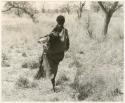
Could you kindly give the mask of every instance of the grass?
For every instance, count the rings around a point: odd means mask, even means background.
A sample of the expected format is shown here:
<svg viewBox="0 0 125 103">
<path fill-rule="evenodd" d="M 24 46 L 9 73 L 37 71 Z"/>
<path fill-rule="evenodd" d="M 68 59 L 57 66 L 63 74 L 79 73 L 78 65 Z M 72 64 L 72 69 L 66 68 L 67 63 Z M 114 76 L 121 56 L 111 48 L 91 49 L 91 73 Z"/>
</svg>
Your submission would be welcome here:
<svg viewBox="0 0 125 103">
<path fill-rule="evenodd" d="M 118 16 L 113 16 L 110 23 L 108 32 L 107 39 L 103 40 L 104 37 L 101 34 L 103 23 L 103 16 L 98 13 L 90 13 L 89 20 L 91 21 L 87 22 L 88 18 L 88 12 L 84 12 L 82 17 L 79 21 L 76 14 L 71 14 L 69 15 L 65 14 L 66 20 L 65 27 L 68 28 L 70 40 L 70 48 L 65 57 L 63 61 L 63 65 L 59 68 L 59 74 L 57 73 L 58 77 L 57 84 L 63 85 L 63 82 L 68 82 L 67 86 L 70 88 L 73 88 L 75 97 L 74 96 L 73 100 L 98 101 L 122 101 L 123 99 L 123 59 L 124 61 L 123 54 L 123 43 L 124 39 L 123 26 L 123 19 L 122 15 Z M 38 67 L 38 59 L 42 53 L 42 46 L 37 43 L 38 38 L 49 33 L 53 28 L 56 24 L 55 17 L 56 19 L 57 14 L 42 14 L 38 17 L 39 23 L 35 24 L 29 19 L 25 17 L 23 18 L 19 18 L 15 16 L 11 15 L 3 15 L 2 13 L 3 18 L 2 23 L 2 48 L 3 56 L 4 61 L 10 56 L 10 60 L 9 64 L 11 65 L 11 70 L 9 66 L 10 72 L 16 73 L 13 75 L 6 72 L 6 68 L 2 67 L 2 71 L 6 73 L 3 77 L 10 79 L 16 79 L 16 85 L 22 88 L 22 90 L 25 88 L 32 88 L 32 82 L 26 77 L 20 77 L 17 75 L 21 73 L 26 72 L 28 77 L 33 77 Z M 50 84 L 40 83 L 44 80 L 38 82 L 41 87 L 40 91 L 36 85 L 36 91 L 31 90 L 30 93 L 27 89 L 25 92 L 21 91 L 22 94 L 26 94 L 26 97 L 22 99 L 25 100 L 29 99 L 33 100 L 34 95 L 31 96 L 32 92 L 37 94 L 35 100 L 44 100 L 46 95 L 48 101 L 51 96 L 51 100 L 56 101 L 61 100 L 61 95 L 59 93 L 55 94 L 48 93 L 47 91 L 44 92 L 43 90 L 47 90 Z M 73 91 L 65 87 L 64 91 L 60 93 L 62 93 L 64 97 L 71 98 L 70 96 L 68 97 Z M 87 27 L 88 23 L 89 23 L 89 27 L 92 32 L 92 38 L 89 37 Z M 15 94 L 11 91 L 9 91 L 8 94 L 13 101 Z M 7 85 L 11 83 L 6 83 L 8 84 L 3 86 L 5 86 L 4 91 L 7 91 L 9 87 Z M 71 74 L 76 70 L 75 77 Z M 7 94 L 3 94 L 7 101 Z M 16 96 L 16 99 L 20 98 L 20 96 Z M 75 78 L 72 82 L 69 80 Z M 17 91 L 13 88 L 18 94 L 20 92 Z M 52 98 L 54 94 L 55 98 Z M 21 69 L 26 68 L 28 69 Z M 72 84 L 72 86 L 69 85 Z"/>
<path fill-rule="evenodd" d="M 31 62 L 25 62 L 22 64 L 22 68 L 26 68 L 35 69 L 39 67 L 39 63 L 38 63 L 34 61 L 29 61 Z"/>
<path fill-rule="evenodd" d="M 23 88 L 21 89 L 28 88 L 33 88 L 37 87 L 37 84 L 35 82 L 31 82 L 28 78 L 24 77 L 19 77 L 18 80 L 17 80 L 15 85 L 19 88 Z"/>
<path fill-rule="evenodd" d="M 60 85 L 65 82 L 69 80 L 69 79 L 66 75 L 65 73 L 62 73 L 59 77 L 57 81 L 56 80 L 56 85 Z"/>
<path fill-rule="evenodd" d="M 5 53 L 2 53 L 2 62 L 1 63 L 2 67 L 10 67 L 9 58 Z"/>
</svg>

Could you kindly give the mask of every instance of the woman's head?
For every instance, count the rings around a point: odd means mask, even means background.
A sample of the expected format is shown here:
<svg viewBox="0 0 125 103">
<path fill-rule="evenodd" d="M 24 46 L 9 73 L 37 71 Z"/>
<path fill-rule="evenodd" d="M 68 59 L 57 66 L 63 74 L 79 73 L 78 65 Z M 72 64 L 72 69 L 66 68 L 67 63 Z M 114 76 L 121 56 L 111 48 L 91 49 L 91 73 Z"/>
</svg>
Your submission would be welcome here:
<svg viewBox="0 0 125 103">
<path fill-rule="evenodd" d="M 65 22 L 65 20 L 64 16 L 60 15 L 59 15 L 56 20 L 58 24 L 63 26 Z"/>
</svg>

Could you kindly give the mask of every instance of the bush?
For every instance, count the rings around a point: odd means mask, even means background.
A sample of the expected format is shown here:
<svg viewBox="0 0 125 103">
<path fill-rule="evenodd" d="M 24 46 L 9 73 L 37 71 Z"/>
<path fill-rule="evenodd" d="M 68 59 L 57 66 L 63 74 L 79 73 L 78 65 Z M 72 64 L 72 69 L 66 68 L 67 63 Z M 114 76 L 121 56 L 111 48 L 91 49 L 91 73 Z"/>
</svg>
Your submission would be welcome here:
<svg viewBox="0 0 125 103">
<path fill-rule="evenodd" d="M 31 62 L 23 63 L 22 66 L 22 68 L 26 68 L 35 69 L 39 67 L 39 63 L 33 61 Z"/>
<path fill-rule="evenodd" d="M 21 77 L 17 80 L 16 85 L 19 87 L 24 88 L 28 88 L 29 86 L 29 80 L 26 78 Z"/>
<path fill-rule="evenodd" d="M 70 80 L 69 79 L 65 74 L 62 74 L 58 79 L 56 83 L 56 85 L 59 85 L 65 82 L 66 81 Z"/>
<path fill-rule="evenodd" d="M 27 57 L 26 53 L 25 52 L 23 53 L 22 54 L 23 57 Z"/>
<path fill-rule="evenodd" d="M 21 77 L 17 80 L 16 85 L 17 87 L 22 88 L 34 88 L 38 85 L 34 82 L 32 82 L 28 79 L 24 77 Z"/>
<path fill-rule="evenodd" d="M 8 58 L 6 54 L 4 53 L 2 53 L 2 60 L 8 60 Z"/>
<path fill-rule="evenodd" d="M 10 66 L 9 62 L 4 60 L 5 61 L 2 61 L 1 65 L 2 63 L 2 67 L 10 67 Z"/>
<path fill-rule="evenodd" d="M 32 69 L 38 68 L 39 67 L 39 63 L 33 62 L 29 64 L 29 67 Z"/>
<path fill-rule="evenodd" d="M 93 94 L 93 90 L 94 88 L 92 84 L 90 83 L 85 84 L 84 86 L 80 86 L 78 89 L 79 94 L 78 95 L 78 100 L 83 100 L 87 98 L 88 97 Z"/>
<path fill-rule="evenodd" d="M 2 62 L 1 63 L 2 67 L 10 67 L 9 60 L 7 59 L 9 59 L 5 53 L 2 53 Z"/>
<path fill-rule="evenodd" d="M 23 63 L 22 66 L 22 68 L 28 68 L 28 64 L 27 63 Z"/>
</svg>

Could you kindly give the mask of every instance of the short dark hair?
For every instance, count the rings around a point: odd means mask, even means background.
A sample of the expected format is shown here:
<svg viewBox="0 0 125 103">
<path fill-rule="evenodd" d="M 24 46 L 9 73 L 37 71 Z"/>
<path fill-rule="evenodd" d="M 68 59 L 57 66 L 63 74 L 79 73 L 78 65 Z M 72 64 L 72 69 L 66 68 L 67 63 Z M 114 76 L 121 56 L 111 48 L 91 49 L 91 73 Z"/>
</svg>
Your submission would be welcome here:
<svg viewBox="0 0 125 103">
<path fill-rule="evenodd" d="M 59 25 L 63 25 L 65 22 L 65 17 L 61 15 L 59 15 L 56 20 Z"/>
</svg>

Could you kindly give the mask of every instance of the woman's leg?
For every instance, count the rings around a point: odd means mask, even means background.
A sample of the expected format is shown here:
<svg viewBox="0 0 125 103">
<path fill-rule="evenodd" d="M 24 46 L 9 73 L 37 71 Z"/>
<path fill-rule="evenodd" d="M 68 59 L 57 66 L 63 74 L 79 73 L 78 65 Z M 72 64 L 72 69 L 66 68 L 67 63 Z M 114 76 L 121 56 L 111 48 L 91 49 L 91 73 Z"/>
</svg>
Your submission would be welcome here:
<svg viewBox="0 0 125 103">
<path fill-rule="evenodd" d="M 54 69 L 53 67 L 53 72 L 54 76 L 51 80 L 54 92 L 55 92 L 55 80 L 57 73 L 58 67 L 58 63 L 55 67 Z"/>
</svg>

